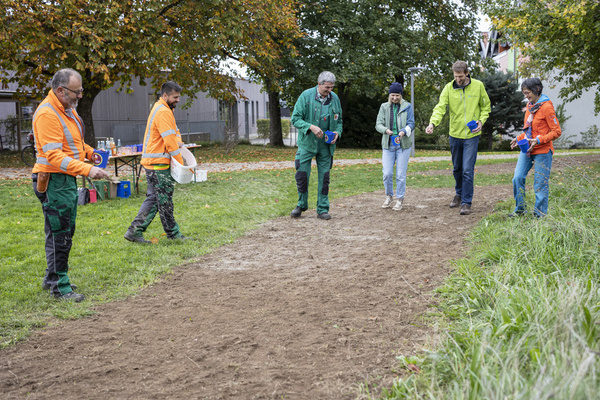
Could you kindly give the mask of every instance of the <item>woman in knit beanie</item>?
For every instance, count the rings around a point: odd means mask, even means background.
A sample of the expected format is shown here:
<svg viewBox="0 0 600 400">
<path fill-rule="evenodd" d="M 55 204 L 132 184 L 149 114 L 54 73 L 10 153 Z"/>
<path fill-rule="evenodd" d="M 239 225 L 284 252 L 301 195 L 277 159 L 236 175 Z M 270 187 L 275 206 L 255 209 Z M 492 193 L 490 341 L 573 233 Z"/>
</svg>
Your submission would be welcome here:
<svg viewBox="0 0 600 400">
<path fill-rule="evenodd" d="M 390 84 L 388 102 L 381 104 L 375 127 L 378 132 L 382 134 L 382 149 L 383 181 L 386 198 L 381 208 L 390 208 L 394 200 L 393 178 L 394 174 L 394 165 L 396 165 L 396 190 L 395 194 L 396 202 L 392 209 L 399 212 L 402 208 L 406 186 L 406 178 L 408 162 L 412 148 L 413 132 L 415 127 L 413 106 L 402 98 L 403 92 L 403 87 L 401 83 L 395 82 Z"/>
</svg>

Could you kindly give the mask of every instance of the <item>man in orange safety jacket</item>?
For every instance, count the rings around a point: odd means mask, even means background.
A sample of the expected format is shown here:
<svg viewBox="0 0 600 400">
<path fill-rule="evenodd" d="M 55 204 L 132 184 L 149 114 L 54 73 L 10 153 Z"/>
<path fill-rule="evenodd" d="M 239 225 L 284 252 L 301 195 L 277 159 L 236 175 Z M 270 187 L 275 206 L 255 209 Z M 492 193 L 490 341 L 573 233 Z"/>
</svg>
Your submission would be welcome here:
<svg viewBox="0 0 600 400">
<path fill-rule="evenodd" d="M 86 296 L 74 292 L 68 276 L 69 265 L 68 261 L 75 230 L 78 198 L 76 176 L 82 175 L 97 179 L 110 177 L 105 171 L 97 167 L 84 163 L 85 158 L 92 160 L 94 149 L 84 142 L 84 123 L 75 110 L 83 92 L 81 75 L 73 69 L 62 69 L 54 74 L 48 95 L 38 107 L 33 118 L 33 129 L 37 154 L 37 159 L 32 172 L 33 188 L 42 205 L 45 222 L 45 248 L 47 267 L 42 287 L 50 290 L 56 299 L 81 302 Z"/>
<path fill-rule="evenodd" d="M 183 165 L 183 160 L 180 149 L 183 145 L 179 131 L 177 127 L 173 111 L 180 99 L 181 87 L 173 81 L 168 81 L 162 85 L 159 99 L 152 108 L 147 123 L 143 144 L 143 152 L 141 162 L 145 169 L 147 181 L 147 196 L 140 209 L 124 236 L 128 240 L 135 243 L 151 243 L 142 236 L 158 212 L 168 239 L 191 239 L 181 234 L 179 227 L 174 218 L 174 208 L 172 200 L 175 182 L 170 173 L 171 157 Z"/>
</svg>

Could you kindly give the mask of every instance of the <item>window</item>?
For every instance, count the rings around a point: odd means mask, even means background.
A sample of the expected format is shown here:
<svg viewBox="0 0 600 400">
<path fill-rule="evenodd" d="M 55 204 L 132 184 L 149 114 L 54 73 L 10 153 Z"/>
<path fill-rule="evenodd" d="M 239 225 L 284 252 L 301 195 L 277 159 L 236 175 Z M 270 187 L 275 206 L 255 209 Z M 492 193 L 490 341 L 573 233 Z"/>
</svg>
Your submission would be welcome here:
<svg viewBox="0 0 600 400">
<path fill-rule="evenodd" d="M 218 116 L 219 120 L 224 121 L 229 121 L 229 105 L 227 102 L 223 101 L 219 101 L 219 105 Z"/>
</svg>

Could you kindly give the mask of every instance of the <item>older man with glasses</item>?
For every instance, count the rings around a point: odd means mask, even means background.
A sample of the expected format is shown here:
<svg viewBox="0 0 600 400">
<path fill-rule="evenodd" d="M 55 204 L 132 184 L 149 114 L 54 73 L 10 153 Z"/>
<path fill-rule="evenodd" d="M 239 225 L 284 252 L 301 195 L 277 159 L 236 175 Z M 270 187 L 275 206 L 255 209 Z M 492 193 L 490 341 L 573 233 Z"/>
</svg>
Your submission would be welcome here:
<svg viewBox="0 0 600 400">
<path fill-rule="evenodd" d="M 94 149 L 84 142 L 84 123 L 77 113 L 76 108 L 83 92 L 81 75 L 73 69 L 62 69 L 54 74 L 48 95 L 37 108 L 33 118 L 33 128 L 37 153 L 37 157 L 32 176 L 34 192 L 42 204 L 43 213 L 45 220 L 45 249 L 47 264 L 46 274 L 42 286 L 43 290 L 49 290 L 54 297 L 60 300 L 80 302 L 85 299 L 85 295 L 74 292 L 75 285 L 71 284 L 67 274 L 69 269 L 69 258 L 76 222 L 78 196 L 77 191 L 76 177 L 81 174 L 95 179 L 108 178 L 108 174 L 103 170 L 84 162 L 85 158 L 92 160 Z"/>
<path fill-rule="evenodd" d="M 296 102 L 291 119 L 292 124 L 298 129 L 298 150 L 295 157 L 296 179 L 298 194 L 298 204 L 291 213 L 291 218 L 299 218 L 302 212 L 308 209 L 308 190 L 312 159 L 315 158 L 317 163 L 318 179 L 317 218 L 325 220 L 330 219 L 328 198 L 330 175 L 335 148 L 342 131 L 342 112 L 340 100 L 333 90 L 335 82 L 335 75 L 327 70 L 319 74 L 317 86 L 306 90 L 302 93 Z"/>
</svg>

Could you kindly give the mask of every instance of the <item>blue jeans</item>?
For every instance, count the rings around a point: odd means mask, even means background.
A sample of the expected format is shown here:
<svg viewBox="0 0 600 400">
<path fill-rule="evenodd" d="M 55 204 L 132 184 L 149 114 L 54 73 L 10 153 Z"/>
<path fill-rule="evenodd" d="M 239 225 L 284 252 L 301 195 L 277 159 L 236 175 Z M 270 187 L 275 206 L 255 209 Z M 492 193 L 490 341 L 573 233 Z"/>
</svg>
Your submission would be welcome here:
<svg viewBox="0 0 600 400">
<path fill-rule="evenodd" d="M 449 141 L 453 166 L 453 173 L 455 180 L 455 194 L 461 197 L 461 205 L 467 204 L 471 205 L 473 196 L 474 186 L 474 169 L 476 161 L 479 139 L 479 135 L 469 139 L 460 139 L 450 136 Z"/>
<path fill-rule="evenodd" d="M 396 197 L 400 199 L 404 198 L 406 187 L 407 166 L 412 148 L 404 149 L 400 146 L 390 146 L 390 149 L 382 149 L 383 181 L 386 195 L 393 196 L 393 186 L 394 164 L 396 164 Z"/>
<path fill-rule="evenodd" d="M 553 154 L 550 150 L 547 154 L 528 155 L 525 153 L 521 152 L 516 165 L 513 180 L 513 192 L 516 203 L 515 213 L 522 213 L 526 212 L 525 195 L 525 184 L 527 175 L 531 168 L 534 167 L 534 184 L 535 200 L 534 215 L 538 217 L 546 215 L 548 211 L 549 183 Z"/>
</svg>

